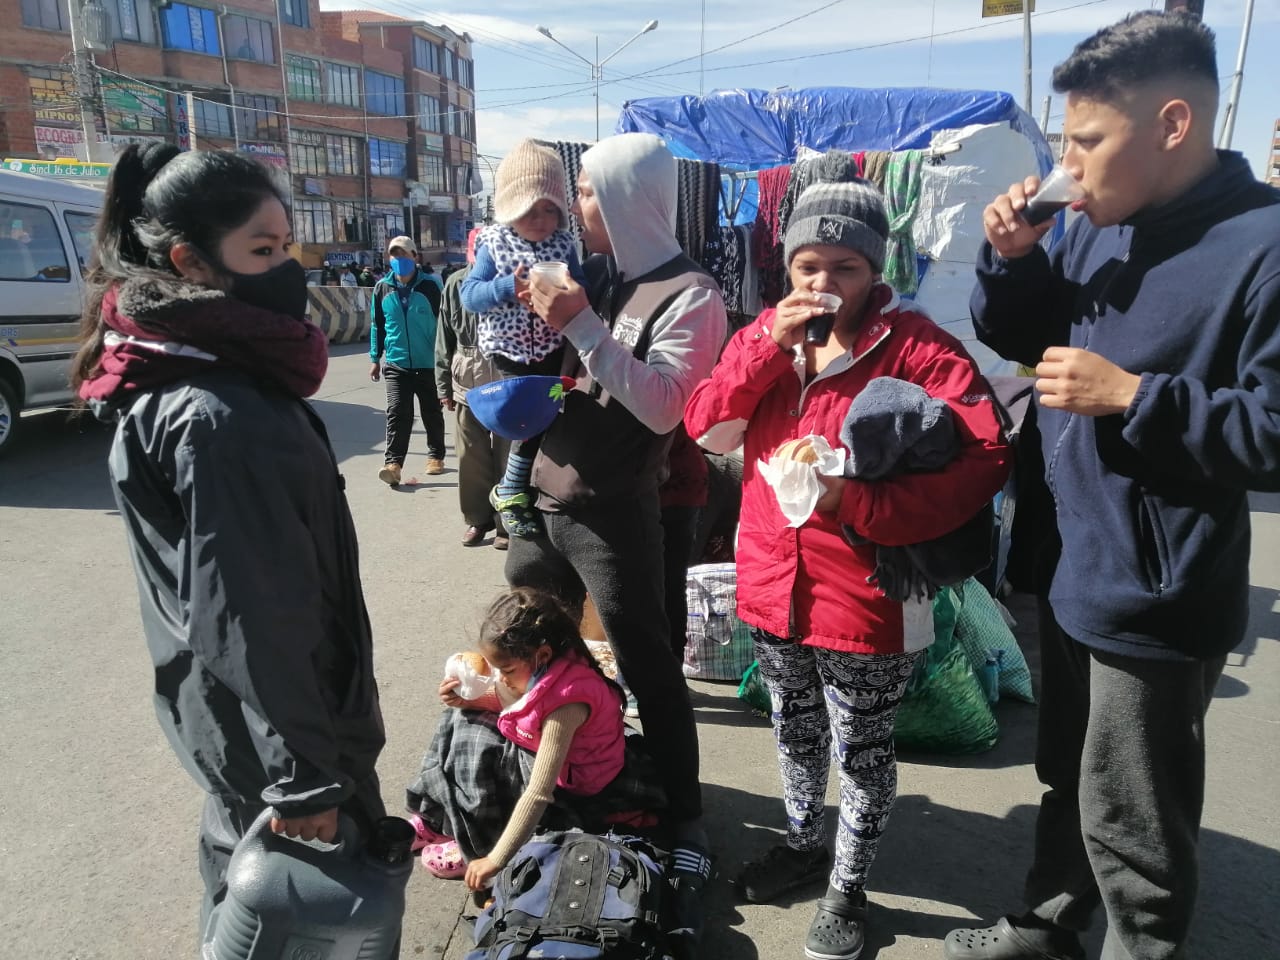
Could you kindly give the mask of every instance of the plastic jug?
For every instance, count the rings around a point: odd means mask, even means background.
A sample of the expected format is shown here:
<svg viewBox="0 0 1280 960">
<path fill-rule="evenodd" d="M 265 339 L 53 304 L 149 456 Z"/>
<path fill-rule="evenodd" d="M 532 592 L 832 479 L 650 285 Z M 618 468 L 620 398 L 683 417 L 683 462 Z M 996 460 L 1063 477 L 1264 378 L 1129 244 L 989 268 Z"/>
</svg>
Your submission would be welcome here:
<svg viewBox="0 0 1280 960">
<path fill-rule="evenodd" d="M 409 822 L 393 816 L 376 820 L 372 834 L 365 843 L 354 820 L 340 814 L 338 842 L 335 846 L 304 842 L 270 832 L 271 809 L 260 815 L 234 850 L 228 869 L 228 894 L 211 914 L 202 951 L 202 960 L 392 960 L 397 953 L 405 904 L 405 888 L 413 867 L 411 847 L 415 834 Z"/>
</svg>

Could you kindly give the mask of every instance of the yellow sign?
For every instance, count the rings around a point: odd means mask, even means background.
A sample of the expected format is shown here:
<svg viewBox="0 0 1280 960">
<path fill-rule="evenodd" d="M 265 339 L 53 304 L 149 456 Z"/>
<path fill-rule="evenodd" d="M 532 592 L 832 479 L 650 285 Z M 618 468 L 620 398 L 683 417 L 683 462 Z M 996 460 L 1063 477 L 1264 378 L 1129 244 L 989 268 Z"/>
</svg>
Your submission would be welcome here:
<svg viewBox="0 0 1280 960">
<path fill-rule="evenodd" d="M 1010 16 L 1023 13 L 1023 0 L 983 0 L 982 18 Z M 1030 12 L 1035 12 L 1035 0 L 1030 0 Z"/>
</svg>

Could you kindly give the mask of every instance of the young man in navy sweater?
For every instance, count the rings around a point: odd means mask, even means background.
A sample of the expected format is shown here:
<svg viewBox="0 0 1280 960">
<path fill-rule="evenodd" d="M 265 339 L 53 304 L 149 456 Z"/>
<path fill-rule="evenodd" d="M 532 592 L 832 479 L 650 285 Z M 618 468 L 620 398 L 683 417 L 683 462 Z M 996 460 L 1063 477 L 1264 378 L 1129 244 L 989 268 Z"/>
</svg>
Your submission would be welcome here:
<svg viewBox="0 0 1280 960">
<path fill-rule="evenodd" d="M 953 930 L 943 945 L 946 958 L 1083 958 L 1079 937 L 1099 902 L 1107 914 L 1104 960 L 1184 958 L 1197 885 L 1197 836 L 1205 791 L 1205 715 L 1227 653 L 1241 641 L 1246 627 L 1250 528 L 1246 491 L 1280 489 L 1280 193 L 1256 181 L 1240 154 L 1214 150 L 1212 129 L 1219 96 L 1213 34 L 1195 18 L 1144 11 L 1085 40 L 1054 73 L 1054 89 L 1067 95 L 1065 166 L 1083 185 L 1082 215 L 1049 255 L 1038 243 L 1053 222 L 1032 228 L 1021 214 L 1039 179 L 1014 185 L 986 209 L 972 310 L 979 338 L 1005 357 L 1036 367 L 1046 478 L 1056 505 L 1058 539 L 1041 638 L 1043 683 L 1036 771 L 1047 787 L 1039 812 L 1034 860 L 1026 881 L 1028 911 L 981 930 Z"/>
</svg>

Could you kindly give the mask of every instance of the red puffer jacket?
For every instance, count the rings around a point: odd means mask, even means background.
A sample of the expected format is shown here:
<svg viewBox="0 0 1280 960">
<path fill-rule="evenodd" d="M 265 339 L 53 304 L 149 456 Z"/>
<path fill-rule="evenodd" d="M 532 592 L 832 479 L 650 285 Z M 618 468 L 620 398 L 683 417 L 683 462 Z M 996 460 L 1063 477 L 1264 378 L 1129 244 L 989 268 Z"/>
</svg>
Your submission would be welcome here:
<svg viewBox="0 0 1280 960">
<path fill-rule="evenodd" d="M 805 644 L 853 653 L 890 653 L 924 648 L 934 639 L 930 602 L 892 602 L 865 581 L 875 568 L 875 544 L 902 545 L 930 540 L 961 525 L 1001 488 L 1010 471 L 1011 453 L 1002 440 L 988 385 L 960 343 L 921 313 L 904 306 L 888 285 L 874 287 L 864 321 L 851 350 L 804 386 L 804 357 L 781 351 L 768 333 L 775 311 L 768 310 L 731 340 L 710 378 L 697 386 L 686 408 L 685 423 L 690 435 L 709 451 L 723 453 L 744 445 L 744 484 L 737 557 L 738 615 L 746 622 L 782 637 L 797 636 Z M 883 375 L 920 384 L 931 396 L 946 400 L 955 417 L 961 452 L 941 471 L 904 474 L 876 482 L 849 480 L 837 513 L 816 513 L 798 529 L 789 527 L 758 467 L 783 441 L 816 433 L 838 448 L 840 428 L 855 396 L 873 379 Z M 873 543 L 853 548 L 841 534 L 841 523 L 847 523 Z"/>
</svg>

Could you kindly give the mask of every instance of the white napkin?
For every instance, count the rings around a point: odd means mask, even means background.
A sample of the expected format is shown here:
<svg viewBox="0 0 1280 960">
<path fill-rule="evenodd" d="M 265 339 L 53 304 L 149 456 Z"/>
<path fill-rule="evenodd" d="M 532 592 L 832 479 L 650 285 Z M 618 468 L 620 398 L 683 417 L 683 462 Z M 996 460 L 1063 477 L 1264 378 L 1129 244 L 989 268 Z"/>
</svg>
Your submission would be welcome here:
<svg viewBox="0 0 1280 960">
<path fill-rule="evenodd" d="M 787 458 L 771 457 L 768 462 L 758 461 L 757 465 L 761 474 L 774 491 L 781 511 L 787 519 L 789 527 L 798 528 L 808 520 L 824 490 L 818 475 L 833 476 L 843 475 L 846 453 L 843 447 L 833 450 L 824 437 L 809 434 L 813 450 L 819 455 L 817 461 L 811 464 Z"/>
<path fill-rule="evenodd" d="M 455 654 L 448 658 L 445 665 L 445 679 L 457 678 L 460 682 L 454 693 L 463 700 L 474 700 L 494 690 L 496 677 L 489 675 L 479 675 L 467 660 Z"/>
</svg>

